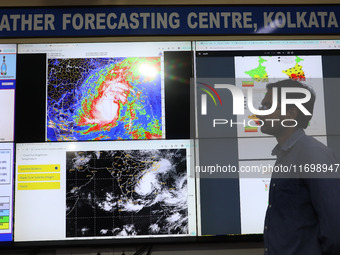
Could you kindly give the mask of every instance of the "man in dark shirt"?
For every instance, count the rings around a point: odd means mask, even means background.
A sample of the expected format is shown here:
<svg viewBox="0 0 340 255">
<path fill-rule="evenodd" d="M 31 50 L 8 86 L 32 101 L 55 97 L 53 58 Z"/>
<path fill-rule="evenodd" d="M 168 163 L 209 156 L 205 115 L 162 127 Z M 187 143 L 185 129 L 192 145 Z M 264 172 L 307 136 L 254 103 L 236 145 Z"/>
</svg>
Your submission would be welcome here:
<svg viewBox="0 0 340 255">
<path fill-rule="evenodd" d="M 296 105 L 288 105 L 285 116 L 281 111 L 281 88 L 305 88 L 311 92 L 311 99 L 302 105 L 312 114 L 315 100 L 315 93 L 311 88 L 297 81 L 290 80 L 267 84 L 267 92 L 262 102 L 262 110 L 269 109 L 272 105 L 273 87 L 278 89 L 278 105 L 273 114 L 258 116 L 264 123 L 260 130 L 264 133 L 275 136 L 278 142 L 277 146 L 273 149 L 272 154 L 278 156 L 274 166 L 290 168 L 290 172 L 273 172 L 269 194 L 269 202 L 265 219 L 264 234 L 265 254 L 274 255 L 340 255 L 340 171 L 339 162 L 326 146 L 312 137 L 306 136 L 303 130 L 307 127 L 311 116 L 303 114 Z M 285 118 L 297 121 L 286 121 L 286 128 L 281 123 Z M 290 98 L 299 98 L 301 94 L 293 93 Z M 275 119 L 280 121 L 265 121 L 269 119 Z"/>
</svg>

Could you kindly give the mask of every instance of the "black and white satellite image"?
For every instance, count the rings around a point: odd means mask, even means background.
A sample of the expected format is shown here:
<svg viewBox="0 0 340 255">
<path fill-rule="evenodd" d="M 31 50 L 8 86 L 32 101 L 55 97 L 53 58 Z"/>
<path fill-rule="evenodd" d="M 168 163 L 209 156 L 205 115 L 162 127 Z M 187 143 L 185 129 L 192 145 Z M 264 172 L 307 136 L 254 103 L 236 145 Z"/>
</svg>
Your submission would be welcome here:
<svg viewBox="0 0 340 255">
<path fill-rule="evenodd" d="M 120 236 L 188 234 L 187 162 L 185 149 L 146 149 L 144 150 L 111 150 L 66 152 L 66 166 L 67 170 L 66 177 L 66 237 Z"/>
</svg>

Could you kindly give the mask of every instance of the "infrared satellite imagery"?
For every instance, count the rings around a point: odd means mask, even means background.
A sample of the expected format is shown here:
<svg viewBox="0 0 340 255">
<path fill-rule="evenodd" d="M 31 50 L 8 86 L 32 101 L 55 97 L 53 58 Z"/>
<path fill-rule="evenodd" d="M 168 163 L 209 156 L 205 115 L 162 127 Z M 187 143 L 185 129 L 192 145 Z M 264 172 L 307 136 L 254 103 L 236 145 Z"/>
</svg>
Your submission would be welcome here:
<svg viewBox="0 0 340 255">
<path fill-rule="evenodd" d="M 185 149 L 162 149 L 154 150 L 123 150 L 87 151 L 67 152 L 66 195 L 66 237 L 123 236 L 156 235 L 188 234 L 187 162 Z"/>
<path fill-rule="evenodd" d="M 105 140 L 150 139 L 164 137 L 162 118 L 162 110 L 160 57 L 124 57 L 120 58 L 88 58 L 48 59 L 47 109 L 47 120 L 46 135 L 47 141 Z"/>
</svg>

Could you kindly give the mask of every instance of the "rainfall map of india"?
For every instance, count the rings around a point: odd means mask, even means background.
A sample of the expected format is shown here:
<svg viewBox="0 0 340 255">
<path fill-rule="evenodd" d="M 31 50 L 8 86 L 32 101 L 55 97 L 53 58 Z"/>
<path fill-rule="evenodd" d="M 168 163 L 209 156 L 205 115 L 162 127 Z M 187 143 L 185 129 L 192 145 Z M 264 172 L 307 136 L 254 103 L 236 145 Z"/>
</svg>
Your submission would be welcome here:
<svg viewBox="0 0 340 255">
<path fill-rule="evenodd" d="M 253 56 L 235 57 L 235 69 L 236 85 L 244 91 L 250 88 L 252 89 L 253 105 L 257 110 L 261 106 L 261 102 L 265 95 L 267 83 L 277 82 L 278 81 L 288 79 L 296 80 L 305 84 L 313 88 L 318 96 L 317 98 L 314 116 L 309 125 L 309 130 L 315 129 L 313 132 L 324 133 L 325 130 L 322 123 L 325 123 L 324 117 L 323 102 L 317 100 L 323 100 L 323 89 L 321 77 L 323 77 L 321 56 L 317 55 L 310 56 L 302 55 L 267 56 Z M 245 113 L 247 117 L 246 122 L 251 124 L 244 127 L 238 126 L 238 134 L 244 136 L 263 135 L 259 129 L 260 121 L 258 117 L 250 112 L 247 106 L 245 106 Z M 243 116 L 238 116 L 238 121 L 242 121 Z"/>
<path fill-rule="evenodd" d="M 117 236 L 154 235 L 188 234 L 188 207 L 187 176 L 187 162 L 185 149 L 148 149 L 144 150 L 112 150 L 67 152 L 66 193 L 66 237 Z"/>
<path fill-rule="evenodd" d="M 119 58 L 82 58 L 48 59 L 47 109 L 47 130 L 46 135 L 48 141 L 102 140 L 143 139 L 160 138 L 164 137 L 162 114 L 162 102 L 161 71 L 160 57 L 123 57 Z"/>
</svg>

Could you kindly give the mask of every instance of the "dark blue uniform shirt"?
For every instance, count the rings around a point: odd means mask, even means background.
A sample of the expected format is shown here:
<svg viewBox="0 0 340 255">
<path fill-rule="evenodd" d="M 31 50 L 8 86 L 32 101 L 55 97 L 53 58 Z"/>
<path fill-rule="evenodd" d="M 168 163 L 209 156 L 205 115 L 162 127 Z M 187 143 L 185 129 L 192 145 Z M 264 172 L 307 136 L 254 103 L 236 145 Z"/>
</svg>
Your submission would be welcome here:
<svg viewBox="0 0 340 255">
<path fill-rule="evenodd" d="M 336 255 L 340 255 L 340 169 L 335 173 L 336 166 L 340 163 L 335 158 L 332 152 L 324 145 L 312 137 L 306 136 L 303 130 L 300 129 L 287 140 L 283 146 L 277 145 L 273 150 L 273 154 L 277 156 L 276 166 L 281 166 L 298 167 L 301 165 L 311 168 L 313 164 L 327 164 L 327 168 L 333 167 L 333 172 L 330 170 L 318 176 L 315 172 L 305 176 L 301 173 L 296 173 L 293 175 L 277 173 L 273 172 L 269 194 L 269 201 L 265 221 L 264 234 L 265 254 L 272 255 L 324 255 L 329 254 Z"/>
</svg>

